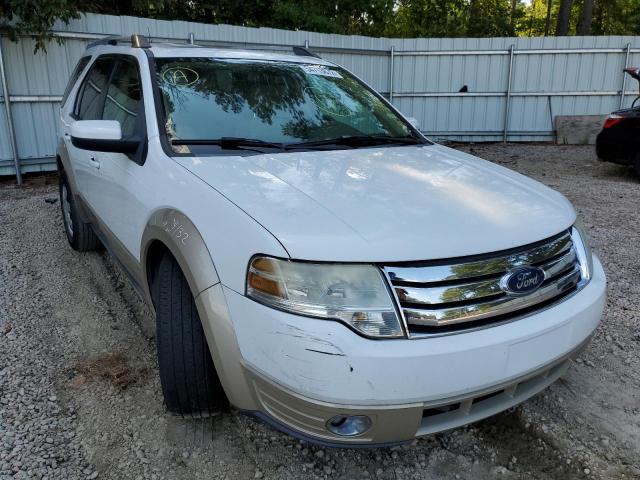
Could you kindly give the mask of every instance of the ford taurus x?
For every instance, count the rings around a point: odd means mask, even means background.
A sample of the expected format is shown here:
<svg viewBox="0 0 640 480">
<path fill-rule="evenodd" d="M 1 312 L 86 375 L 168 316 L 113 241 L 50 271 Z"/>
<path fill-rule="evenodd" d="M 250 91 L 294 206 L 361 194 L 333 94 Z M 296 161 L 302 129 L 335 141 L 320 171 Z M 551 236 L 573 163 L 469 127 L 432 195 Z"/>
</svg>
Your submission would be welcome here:
<svg viewBox="0 0 640 480">
<path fill-rule="evenodd" d="M 522 402 L 558 379 L 598 326 L 605 301 L 605 276 L 570 203 L 559 193 L 515 172 L 429 141 L 388 102 L 349 71 L 297 47 L 291 54 L 150 43 L 136 34 L 131 40 L 107 39 L 89 46 L 74 72 L 61 107 L 58 158 L 62 215 L 69 244 L 79 252 L 105 245 L 155 312 L 159 369 L 166 409 L 184 415 L 210 414 L 229 404 L 295 436 L 329 445 L 388 445 L 476 421 Z"/>
</svg>

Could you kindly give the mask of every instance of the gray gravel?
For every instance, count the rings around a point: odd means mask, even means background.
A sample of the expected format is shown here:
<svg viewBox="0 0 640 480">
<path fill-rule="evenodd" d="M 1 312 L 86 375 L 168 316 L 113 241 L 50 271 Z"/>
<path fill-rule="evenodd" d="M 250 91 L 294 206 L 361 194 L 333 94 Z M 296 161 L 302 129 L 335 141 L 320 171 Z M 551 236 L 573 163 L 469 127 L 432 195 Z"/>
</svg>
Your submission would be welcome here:
<svg viewBox="0 0 640 480">
<path fill-rule="evenodd" d="M 559 382 L 523 405 L 474 425 L 415 441 L 412 445 L 380 450 L 324 449 L 297 441 L 233 410 L 211 420 L 184 420 L 166 414 L 161 401 L 150 315 L 105 252 L 79 254 L 68 248 L 64 234 L 58 204 L 45 201 L 57 197 L 53 176 L 31 179 L 28 186 L 19 190 L 7 182 L 0 183 L 0 420 L 0 478 L 225 479 L 278 478 L 405 479 L 519 479 L 640 478 L 640 289 L 637 275 L 640 270 L 639 213 L 640 183 L 628 169 L 597 162 L 591 147 L 559 147 L 547 145 L 467 145 L 460 148 L 532 176 L 563 192 L 576 205 L 589 231 L 594 249 L 603 261 L 611 286 L 604 320 L 591 346 Z M 105 358 L 120 358 L 133 382 L 124 389 L 99 369 Z"/>
</svg>

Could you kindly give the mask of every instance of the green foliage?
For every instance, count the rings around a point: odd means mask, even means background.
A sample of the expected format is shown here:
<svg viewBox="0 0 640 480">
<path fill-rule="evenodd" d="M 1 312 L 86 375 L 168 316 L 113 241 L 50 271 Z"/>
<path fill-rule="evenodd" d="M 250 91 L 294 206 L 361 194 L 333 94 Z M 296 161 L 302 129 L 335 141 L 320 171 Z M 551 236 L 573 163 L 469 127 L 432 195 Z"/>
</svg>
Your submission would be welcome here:
<svg viewBox="0 0 640 480">
<path fill-rule="evenodd" d="M 514 26 L 511 22 L 511 6 L 509 0 L 471 0 L 468 19 L 467 34 L 468 37 L 490 37 L 515 36 L 515 30 Z"/>
<path fill-rule="evenodd" d="M 460 37 L 465 36 L 466 32 L 469 3 L 467 0 L 399 0 L 395 20 L 387 29 L 387 34 L 403 37 Z"/>
<path fill-rule="evenodd" d="M 517 27 L 517 33 L 521 36 L 543 36 L 545 31 L 547 8 L 547 0 L 533 0 L 524 10 L 523 15 Z M 559 0 L 555 0 L 552 4 L 553 11 L 550 23 L 550 33 L 553 34 L 555 27 Z"/>
<path fill-rule="evenodd" d="M 529 36 L 554 35 L 560 0 L 531 0 L 526 3 L 521 0 L 191 0 L 63 0 L 0 0 L 0 28 L 14 40 L 21 34 L 31 35 L 36 41 L 36 50 L 45 48 L 52 37 L 49 31 L 56 20 L 67 22 L 85 12 L 138 16 L 168 20 L 183 20 L 215 24 L 227 24 L 257 27 L 269 27 L 330 33 L 401 37 L 464 37 Z M 640 0 L 595 0 L 591 28 L 593 35 L 640 35 Z M 585 0 L 573 0 L 568 34 L 575 34 Z"/>
<path fill-rule="evenodd" d="M 593 20 L 591 30 L 591 35 L 640 35 L 640 0 L 594 0 Z M 519 35 L 536 36 L 543 36 L 547 6 L 547 0 L 532 0 L 531 4 L 527 6 L 521 23 L 517 29 Z M 583 0 L 574 0 L 572 6 L 569 27 L 569 35 L 575 35 L 577 26 L 583 7 Z M 555 34 L 555 21 L 557 17 L 560 0 L 552 0 L 550 36 Z"/>
<path fill-rule="evenodd" d="M 35 50 L 41 49 L 46 50 L 46 44 L 52 37 L 49 30 L 56 20 L 60 20 L 66 23 L 72 19 L 79 18 L 81 11 L 93 10 L 94 6 L 92 0 L 0 0 L 0 30 L 8 35 L 14 42 L 18 35 L 29 34 L 35 41 Z"/>
<path fill-rule="evenodd" d="M 592 34 L 597 35 L 640 35 L 640 2 L 637 0 L 596 0 L 594 7 Z"/>
<path fill-rule="evenodd" d="M 384 26 L 393 16 L 394 0 L 344 0 L 340 1 L 330 0 L 275 0 L 273 7 L 273 17 L 268 26 L 290 29 L 299 29 L 330 33 L 344 33 L 362 35 L 378 35 L 384 30 Z"/>
</svg>

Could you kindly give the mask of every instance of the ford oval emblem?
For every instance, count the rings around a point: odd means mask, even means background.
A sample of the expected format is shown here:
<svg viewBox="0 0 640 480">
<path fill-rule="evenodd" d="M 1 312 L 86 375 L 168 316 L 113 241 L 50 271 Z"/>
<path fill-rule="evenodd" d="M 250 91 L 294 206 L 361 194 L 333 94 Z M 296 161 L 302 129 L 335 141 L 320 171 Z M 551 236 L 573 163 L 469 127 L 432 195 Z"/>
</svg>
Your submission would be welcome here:
<svg viewBox="0 0 640 480">
<path fill-rule="evenodd" d="M 513 269 L 503 276 L 500 282 L 500 285 L 503 291 L 513 295 L 525 295 L 533 292 L 539 288 L 544 281 L 545 277 L 544 271 L 538 267 L 528 266 Z"/>
</svg>

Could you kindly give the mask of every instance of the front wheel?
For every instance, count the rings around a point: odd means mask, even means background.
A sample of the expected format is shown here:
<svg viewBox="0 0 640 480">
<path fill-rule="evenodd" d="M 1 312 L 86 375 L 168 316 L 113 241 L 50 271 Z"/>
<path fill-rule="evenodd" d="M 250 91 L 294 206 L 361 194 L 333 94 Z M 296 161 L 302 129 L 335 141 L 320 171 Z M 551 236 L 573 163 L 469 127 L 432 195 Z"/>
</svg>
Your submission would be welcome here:
<svg viewBox="0 0 640 480">
<path fill-rule="evenodd" d="M 67 178 L 65 172 L 59 172 L 59 192 L 64 228 L 69 243 L 74 250 L 83 251 L 95 250 L 100 247 L 100 242 L 91 225 L 81 220 L 78 215 L 75 200 Z"/>
<path fill-rule="evenodd" d="M 200 416 L 207 416 L 217 412 L 226 405 L 227 401 L 215 369 L 192 293 L 177 261 L 167 252 L 163 256 L 157 268 L 152 287 L 152 292 L 156 313 L 156 336 L 160 378 L 166 407 L 171 412 L 183 415 Z"/>
</svg>

